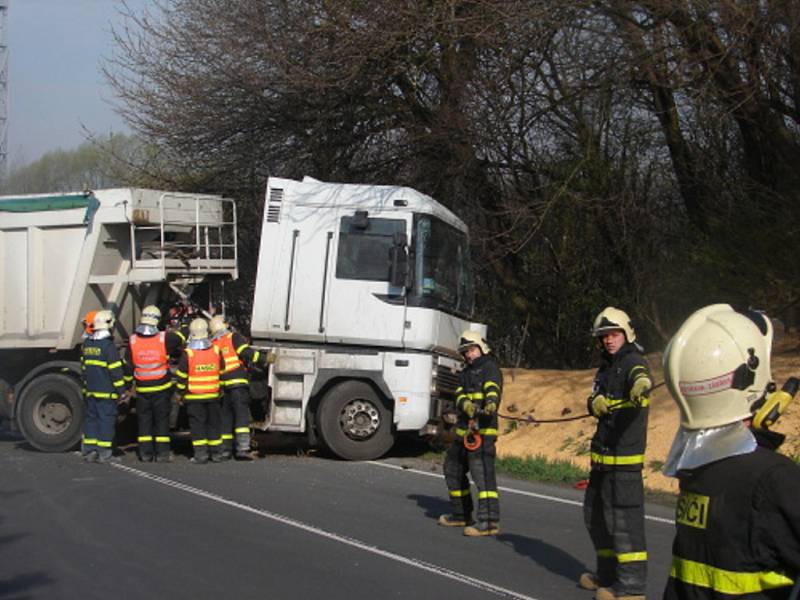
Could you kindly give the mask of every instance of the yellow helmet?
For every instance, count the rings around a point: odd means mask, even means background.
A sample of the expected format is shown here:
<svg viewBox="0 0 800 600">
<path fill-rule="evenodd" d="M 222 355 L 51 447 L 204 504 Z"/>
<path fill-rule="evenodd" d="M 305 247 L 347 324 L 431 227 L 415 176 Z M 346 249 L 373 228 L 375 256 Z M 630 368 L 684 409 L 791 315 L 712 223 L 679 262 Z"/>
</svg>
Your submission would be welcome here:
<svg viewBox="0 0 800 600">
<path fill-rule="evenodd" d="M 212 336 L 217 334 L 227 329 L 228 329 L 228 325 L 223 315 L 215 315 L 210 319 L 209 326 L 209 330 Z"/>
<path fill-rule="evenodd" d="M 753 403 L 762 397 L 771 381 L 771 348 L 773 333 L 771 322 L 763 313 L 752 311 L 739 312 L 726 304 L 715 304 L 698 310 L 687 319 L 669 343 L 663 357 L 665 382 L 681 411 L 681 424 L 685 429 L 694 430 L 727 425 L 750 417 Z"/>
<path fill-rule="evenodd" d="M 95 315 L 93 321 L 93 327 L 95 332 L 99 331 L 112 329 L 115 321 L 113 313 L 109 310 L 99 310 Z"/>
<path fill-rule="evenodd" d="M 483 354 L 489 354 L 490 349 L 487 343 L 478 332 L 470 330 L 465 330 L 461 335 L 458 348 L 459 353 L 464 353 L 470 346 L 478 346 L 481 350 Z"/>
<path fill-rule="evenodd" d="M 147 305 L 142 311 L 140 322 L 143 325 L 148 325 L 154 327 L 158 327 L 161 317 L 161 311 L 157 306 L 153 305 Z"/>
<path fill-rule="evenodd" d="M 598 337 L 610 331 L 617 330 L 622 330 L 626 336 L 626 340 L 630 343 L 635 342 L 636 338 L 635 332 L 632 326 L 630 318 L 625 312 L 615 307 L 609 306 L 599 313 L 594 321 L 592 332 L 593 337 Z"/>
<path fill-rule="evenodd" d="M 204 318 L 197 318 L 192 320 L 189 326 L 189 340 L 197 340 L 208 339 L 208 324 Z"/>
</svg>

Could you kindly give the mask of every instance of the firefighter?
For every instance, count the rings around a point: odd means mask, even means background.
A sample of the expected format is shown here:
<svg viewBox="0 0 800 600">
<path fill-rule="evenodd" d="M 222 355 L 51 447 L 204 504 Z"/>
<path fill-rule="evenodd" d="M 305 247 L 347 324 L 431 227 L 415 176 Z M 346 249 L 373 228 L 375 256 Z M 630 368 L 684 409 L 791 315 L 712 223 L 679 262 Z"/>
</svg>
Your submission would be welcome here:
<svg viewBox="0 0 800 600">
<path fill-rule="evenodd" d="M 133 378 L 135 382 L 137 423 L 138 423 L 138 456 L 141 461 L 171 462 L 172 458 L 170 450 L 170 414 L 173 383 L 168 364 L 169 356 L 179 352 L 183 344 L 182 339 L 172 331 L 163 332 L 158 329 L 161 313 L 157 306 L 150 305 L 143 309 L 139 325 L 129 340 L 127 363 L 133 368 Z"/>
<path fill-rule="evenodd" d="M 464 331 L 461 336 L 459 350 L 466 364 L 459 375 L 459 386 L 456 391 L 456 406 L 458 413 L 456 428 L 457 439 L 447 450 L 444 465 L 444 473 L 451 503 L 452 513 L 440 516 L 437 524 L 447 527 L 462 527 L 464 535 L 472 537 L 497 535 L 499 531 L 499 500 L 496 481 L 495 466 L 497 427 L 497 412 L 500 404 L 502 391 L 502 375 L 490 352 L 489 346 L 479 333 L 472 331 Z M 478 490 L 477 522 L 473 522 L 472 515 L 474 507 L 467 472 L 471 473 Z M 470 450 L 465 446 L 465 437 L 469 440 L 471 430 L 477 429 L 481 443 L 477 448 Z"/>
<path fill-rule="evenodd" d="M 650 390 L 652 381 L 648 365 L 636 340 L 636 336 L 629 317 L 623 310 L 608 306 L 595 318 L 592 333 L 602 348 L 602 362 L 595 376 L 592 393 L 587 400 L 589 412 L 597 418 L 597 428 L 591 442 L 591 465 L 590 476 L 584 499 L 584 520 L 596 552 L 597 572 L 581 574 L 579 585 L 585 589 L 595 590 L 597 600 L 628 599 L 643 599 L 646 590 L 647 558 L 644 524 L 644 494 L 642 472 L 646 442 Z"/>
<path fill-rule="evenodd" d="M 257 365 L 266 370 L 269 364 L 274 361 L 274 354 L 270 352 L 261 352 L 251 347 L 246 339 L 239 333 L 231 330 L 223 315 L 216 315 L 210 320 L 209 327 L 214 346 L 220 350 L 226 366 L 220 380 L 223 389 L 222 412 L 222 446 L 221 459 L 226 460 L 231 458 L 235 439 L 235 457 L 240 460 L 252 460 L 252 454 L 250 450 L 250 403 L 248 366 Z"/>
<path fill-rule="evenodd" d="M 670 342 L 664 355 L 665 382 L 681 413 L 681 422 L 664 467 L 664 473 L 679 479 L 680 491 L 676 509 L 676 531 L 671 568 L 664 595 L 665 599 L 757 598 L 790 599 L 794 582 L 800 572 L 800 469 L 793 461 L 758 442 L 748 424 L 763 426 L 768 421 L 774 421 L 786 403 L 774 401 L 786 392 L 776 390 L 771 378 L 772 325 L 762 312 L 738 311 L 724 303 L 701 308 L 687 319 Z M 773 414 L 764 421 L 764 407 Z"/>
<path fill-rule="evenodd" d="M 187 347 L 182 354 L 175 374 L 177 375 L 176 393 L 178 401 L 186 403 L 192 439 L 193 455 L 191 462 L 204 465 L 210 459 L 215 462 L 220 462 L 222 441 L 221 437 L 220 376 L 224 369 L 224 361 L 218 348 L 211 343 L 208 336 L 208 324 L 203 318 L 197 318 L 190 323 Z"/>
<path fill-rule="evenodd" d="M 89 462 L 109 463 L 119 461 L 113 454 L 113 443 L 117 413 L 117 402 L 126 398 L 128 392 L 123 370 L 123 362 L 113 341 L 112 330 L 114 323 L 113 314 L 108 310 L 96 311 L 93 321 L 93 333 L 83 341 L 81 352 L 81 365 L 84 395 L 86 407 L 81 453 L 84 460 Z"/>
</svg>

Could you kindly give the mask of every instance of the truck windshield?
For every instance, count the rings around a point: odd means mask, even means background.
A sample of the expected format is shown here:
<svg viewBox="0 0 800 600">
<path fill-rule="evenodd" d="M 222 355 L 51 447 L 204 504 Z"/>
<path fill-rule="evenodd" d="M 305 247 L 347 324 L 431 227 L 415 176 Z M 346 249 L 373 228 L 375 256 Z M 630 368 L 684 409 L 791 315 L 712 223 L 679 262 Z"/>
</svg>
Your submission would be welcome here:
<svg viewBox="0 0 800 600">
<path fill-rule="evenodd" d="M 467 318 L 471 317 L 473 309 L 474 295 L 473 281 L 467 235 L 463 232 L 433 216 L 416 214 L 414 220 L 414 229 L 412 242 L 414 255 L 414 278 L 413 293 L 409 299 L 410 304 L 433 308 Z"/>
</svg>

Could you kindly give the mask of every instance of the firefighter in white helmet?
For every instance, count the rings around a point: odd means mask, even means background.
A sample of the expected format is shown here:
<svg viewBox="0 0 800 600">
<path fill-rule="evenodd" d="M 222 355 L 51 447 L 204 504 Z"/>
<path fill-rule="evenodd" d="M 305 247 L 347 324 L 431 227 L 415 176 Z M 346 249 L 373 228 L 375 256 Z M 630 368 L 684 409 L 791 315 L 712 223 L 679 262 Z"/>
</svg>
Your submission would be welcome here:
<svg viewBox="0 0 800 600">
<path fill-rule="evenodd" d="M 171 462 L 169 426 L 173 381 L 169 369 L 169 357 L 178 354 L 181 350 L 184 341 L 173 331 L 160 331 L 161 311 L 156 305 L 150 305 L 143 308 L 138 326 L 129 339 L 126 361 L 132 368 L 135 385 L 138 434 L 137 438 L 139 459 L 144 462 Z"/>
<path fill-rule="evenodd" d="M 82 457 L 88 462 L 106 463 L 118 460 L 113 454 L 113 444 L 117 413 L 117 403 L 128 395 L 128 386 L 125 380 L 123 362 L 114 343 L 112 331 L 114 324 L 114 316 L 110 310 L 100 310 L 95 313 L 92 325 L 92 332 L 84 341 L 81 348 L 81 363 L 83 386 L 83 393 L 86 403 L 86 413 L 81 450 Z"/>
<path fill-rule="evenodd" d="M 191 461 L 196 464 L 205 464 L 210 459 L 215 462 L 221 461 L 221 412 L 220 399 L 221 393 L 220 376 L 225 368 L 221 352 L 211 342 L 208 335 L 208 323 L 203 318 L 196 318 L 189 324 L 189 335 L 187 345 L 179 361 L 176 372 L 177 381 L 176 386 L 177 392 L 186 404 L 192 438 L 193 454 Z"/>
<path fill-rule="evenodd" d="M 459 385 L 456 391 L 456 406 L 458 417 L 456 425 L 456 441 L 448 448 L 444 463 L 444 473 L 451 503 L 451 513 L 439 517 L 438 524 L 447 527 L 461 527 L 465 536 L 476 537 L 497 535 L 499 531 L 499 520 L 500 512 L 495 467 L 498 410 L 500 406 L 503 380 L 501 372 L 490 352 L 489 346 L 480 334 L 474 331 L 465 331 L 461 335 L 458 349 L 466 363 L 459 375 Z M 473 503 L 467 472 L 471 474 L 478 490 L 478 501 L 477 520 L 473 522 Z M 469 439 L 471 424 L 476 429 L 482 443 L 476 447 L 466 447 L 465 438 Z"/>
<path fill-rule="evenodd" d="M 275 355 L 271 352 L 263 352 L 251 347 L 247 339 L 239 333 L 231 330 L 223 315 L 216 315 L 210 319 L 209 326 L 212 342 L 221 352 L 225 363 L 224 371 L 221 376 L 221 383 L 223 391 L 222 408 L 222 438 L 223 442 L 221 456 L 224 461 L 232 456 L 233 444 L 235 440 L 235 457 L 240 460 L 253 460 L 250 448 L 250 402 L 248 366 L 258 366 L 265 370 L 274 360 Z"/>
<path fill-rule="evenodd" d="M 676 533 L 671 570 L 664 596 L 668 600 L 683 598 L 789 598 L 800 567 L 800 468 L 788 458 L 759 445 L 749 426 L 755 409 L 753 424 L 761 428 L 774 421 L 792 394 L 776 389 L 771 377 L 772 324 L 762 312 L 738 311 L 724 303 L 705 307 L 689 317 L 669 343 L 663 358 L 666 383 L 681 412 L 681 422 L 663 471 L 680 480 L 680 493 L 676 510 Z"/>
<path fill-rule="evenodd" d="M 596 431 L 591 442 L 591 472 L 584 500 L 584 519 L 596 552 L 597 572 L 581 574 L 579 586 L 595 591 L 597 600 L 630 599 L 643 599 L 646 590 L 647 560 L 644 525 L 644 494 L 642 478 L 649 408 L 649 392 L 653 384 L 648 365 L 636 340 L 636 335 L 628 315 L 617 307 L 607 307 L 597 315 L 591 332 L 602 347 L 602 363 L 595 376 L 592 393 L 588 400 L 588 410 L 598 419 Z"/>
</svg>

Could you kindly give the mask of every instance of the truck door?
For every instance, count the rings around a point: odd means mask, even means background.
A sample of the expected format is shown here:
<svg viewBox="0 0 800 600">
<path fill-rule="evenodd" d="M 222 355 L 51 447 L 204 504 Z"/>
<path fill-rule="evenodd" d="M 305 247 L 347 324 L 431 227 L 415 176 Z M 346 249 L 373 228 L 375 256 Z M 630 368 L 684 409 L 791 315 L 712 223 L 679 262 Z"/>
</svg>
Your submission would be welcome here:
<svg viewBox="0 0 800 600">
<path fill-rule="evenodd" d="M 401 347 L 403 343 L 406 317 L 404 287 L 390 284 L 390 260 L 392 248 L 397 244 L 397 234 L 408 234 L 411 216 L 398 213 L 375 213 L 369 214 L 365 211 L 341 211 L 331 260 L 329 293 L 327 297 L 325 316 L 325 336 L 327 342 L 377 346 Z"/>
</svg>

